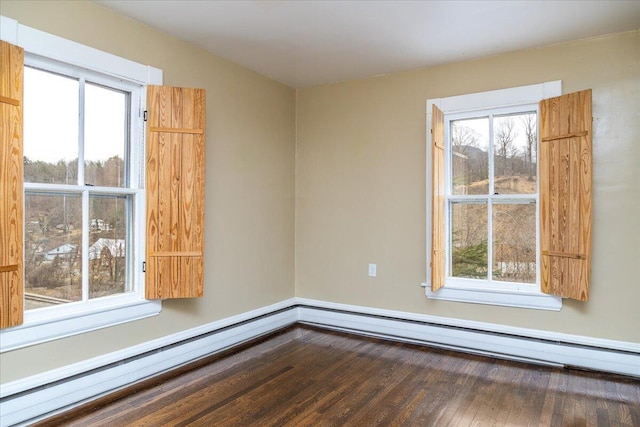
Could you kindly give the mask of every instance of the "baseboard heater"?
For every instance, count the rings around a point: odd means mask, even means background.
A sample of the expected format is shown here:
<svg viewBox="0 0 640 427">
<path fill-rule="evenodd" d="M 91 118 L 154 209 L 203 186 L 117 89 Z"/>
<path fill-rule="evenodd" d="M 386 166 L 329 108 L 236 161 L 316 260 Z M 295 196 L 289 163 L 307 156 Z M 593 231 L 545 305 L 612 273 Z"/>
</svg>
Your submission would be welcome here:
<svg viewBox="0 0 640 427">
<path fill-rule="evenodd" d="M 561 367 L 572 367 L 640 377 L 640 344 L 594 339 L 586 337 L 565 336 L 561 334 L 461 321 L 456 324 L 447 324 L 447 319 L 438 318 L 433 322 L 431 316 L 414 315 L 366 308 L 359 310 L 334 304 L 325 306 L 298 304 L 300 323 L 379 338 L 418 344 L 517 361 Z"/>
</svg>

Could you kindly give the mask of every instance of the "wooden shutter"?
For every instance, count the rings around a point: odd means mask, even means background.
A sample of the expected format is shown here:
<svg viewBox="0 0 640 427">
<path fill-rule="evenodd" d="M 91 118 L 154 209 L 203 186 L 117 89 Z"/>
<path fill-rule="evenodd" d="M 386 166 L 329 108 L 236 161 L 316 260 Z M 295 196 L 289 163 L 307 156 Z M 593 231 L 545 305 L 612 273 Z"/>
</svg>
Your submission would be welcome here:
<svg viewBox="0 0 640 427">
<path fill-rule="evenodd" d="M 431 288 L 433 292 L 444 286 L 445 280 L 445 223 L 444 214 L 445 210 L 444 193 L 445 166 L 444 145 L 444 118 L 443 113 L 437 106 L 433 105 L 432 114 L 432 176 L 431 249 Z"/>
<path fill-rule="evenodd" d="M 589 293 L 591 250 L 592 198 L 592 106 L 591 89 L 541 101 L 540 106 L 540 126 L 541 136 L 540 159 L 540 200 L 542 273 L 541 288 L 543 292 L 569 298 L 586 301 Z"/>
<path fill-rule="evenodd" d="M 147 97 L 146 195 L 147 205 L 147 217 L 146 298 L 151 299 L 202 297 L 203 293 L 203 261 L 205 145 L 205 91 L 201 89 L 178 88 L 159 86 L 149 86 Z"/>
<path fill-rule="evenodd" d="M 23 269 L 23 132 L 22 128 L 24 53 L 21 48 L 0 40 L 0 111 L 1 117 L 0 140 L 0 328 L 23 324 L 23 300 L 24 296 Z"/>
</svg>

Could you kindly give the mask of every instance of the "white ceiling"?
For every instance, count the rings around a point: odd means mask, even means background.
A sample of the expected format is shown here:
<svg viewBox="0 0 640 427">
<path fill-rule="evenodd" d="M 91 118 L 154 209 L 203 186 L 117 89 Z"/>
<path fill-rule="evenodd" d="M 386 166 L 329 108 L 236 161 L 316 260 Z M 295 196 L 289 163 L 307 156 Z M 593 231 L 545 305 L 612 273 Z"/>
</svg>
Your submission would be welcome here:
<svg viewBox="0 0 640 427">
<path fill-rule="evenodd" d="M 202 47 L 211 52 L 290 86 L 300 87 L 408 70 L 595 36 L 640 28 L 640 1 L 577 1 L 526 0 L 474 1 L 304 1 L 182 0 L 95 0 L 107 7 Z"/>
</svg>

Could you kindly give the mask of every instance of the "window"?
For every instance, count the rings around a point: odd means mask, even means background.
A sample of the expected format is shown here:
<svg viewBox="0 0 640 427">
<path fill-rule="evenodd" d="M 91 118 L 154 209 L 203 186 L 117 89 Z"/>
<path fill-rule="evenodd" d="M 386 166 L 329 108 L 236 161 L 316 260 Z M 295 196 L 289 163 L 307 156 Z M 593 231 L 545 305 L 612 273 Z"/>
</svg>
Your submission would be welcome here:
<svg viewBox="0 0 640 427">
<path fill-rule="evenodd" d="M 126 82 L 58 63 L 27 57 L 24 70 L 23 146 L 24 154 L 24 233 L 25 311 L 46 308 L 64 309 L 65 304 L 86 302 L 101 298 L 137 292 L 141 280 L 135 272 L 134 261 L 141 245 L 135 231 L 142 228 L 135 216 L 142 203 L 141 173 L 138 160 L 142 141 L 132 139 L 132 127 L 140 125 L 138 115 L 142 86 Z"/>
<path fill-rule="evenodd" d="M 561 308 L 561 299 L 540 292 L 540 242 L 538 180 L 538 102 L 547 97 L 560 94 L 560 81 L 539 85 L 432 100 L 428 101 L 428 129 L 434 129 L 434 134 L 428 136 L 429 147 L 434 146 L 434 153 L 429 149 L 434 166 L 428 175 L 434 185 L 432 213 L 429 217 L 428 253 L 435 257 L 428 269 L 431 285 L 427 290 L 428 298 L 500 305 L 557 310 Z M 442 224 L 442 234 L 432 224 Z M 442 129 L 437 128 L 440 120 Z"/>
<path fill-rule="evenodd" d="M 144 139 L 142 115 L 147 85 L 162 83 L 162 72 L 25 26 L 1 16 L 3 58 L 11 58 L 2 64 L 0 102 L 3 118 L 10 125 L 10 131 L 2 133 L 0 152 L 4 167 L 0 190 L 4 202 L 0 214 L 0 328 L 0 352 L 154 315 L 160 312 L 160 302 L 146 300 L 143 268 L 145 241 Z"/>
<path fill-rule="evenodd" d="M 447 270 L 451 282 L 475 284 L 480 279 L 483 286 L 499 285 L 522 289 L 538 284 L 536 262 L 538 236 L 536 224 L 537 186 L 537 104 L 514 108 L 445 115 L 445 151 L 446 155 L 445 194 L 445 209 L 447 244 Z"/>
</svg>

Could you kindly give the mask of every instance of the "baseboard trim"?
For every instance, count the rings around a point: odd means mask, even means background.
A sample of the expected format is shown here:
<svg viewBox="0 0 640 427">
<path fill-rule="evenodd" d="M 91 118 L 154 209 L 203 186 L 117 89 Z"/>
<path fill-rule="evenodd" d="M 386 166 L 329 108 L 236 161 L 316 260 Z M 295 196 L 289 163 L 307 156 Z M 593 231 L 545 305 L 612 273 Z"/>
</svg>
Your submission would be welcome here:
<svg viewBox="0 0 640 427">
<path fill-rule="evenodd" d="M 300 298 L 292 298 L 275 304 L 85 361 L 5 384 L 0 389 L 0 426 L 23 425 L 48 417 L 173 369 L 298 323 L 313 325 L 322 328 L 509 359 L 556 366 L 569 366 L 640 377 L 640 344 L 549 332 L 485 323 Z"/>
<path fill-rule="evenodd" d="M 299 322 L 346 332 L 363 334 L 381 338 L 421 344 L 508 359 L 559 366 L 574 367 L 640 377 L 640 344 L 600 339 L 478 322 L 343 304 L 297 298 Z"/>
</svg>

